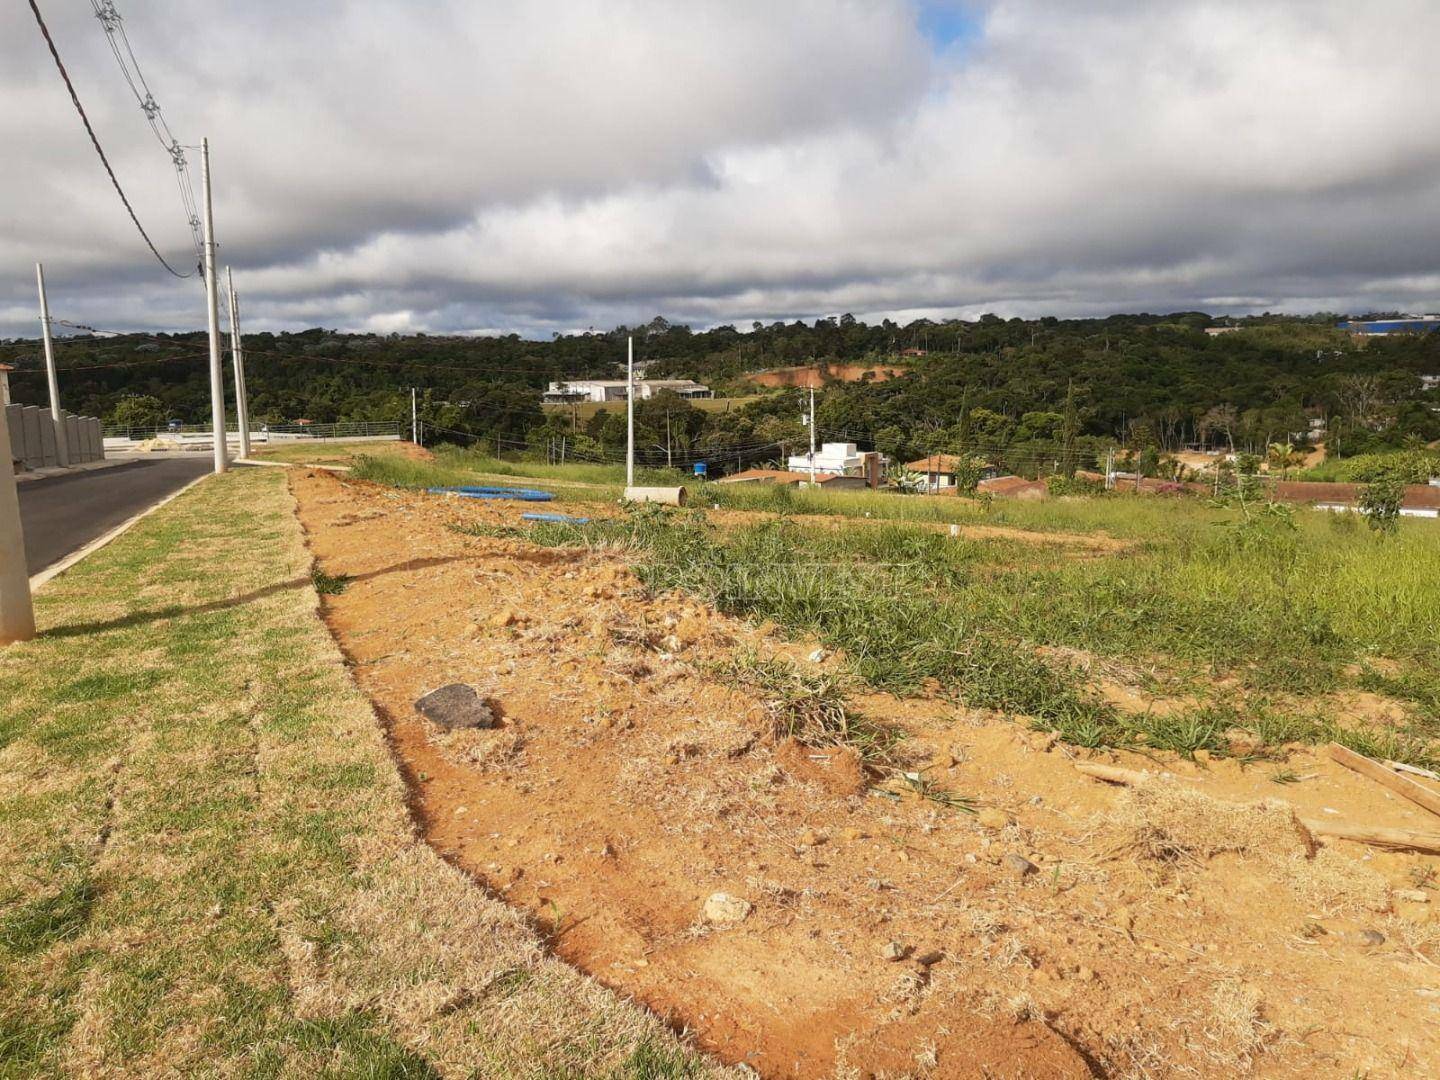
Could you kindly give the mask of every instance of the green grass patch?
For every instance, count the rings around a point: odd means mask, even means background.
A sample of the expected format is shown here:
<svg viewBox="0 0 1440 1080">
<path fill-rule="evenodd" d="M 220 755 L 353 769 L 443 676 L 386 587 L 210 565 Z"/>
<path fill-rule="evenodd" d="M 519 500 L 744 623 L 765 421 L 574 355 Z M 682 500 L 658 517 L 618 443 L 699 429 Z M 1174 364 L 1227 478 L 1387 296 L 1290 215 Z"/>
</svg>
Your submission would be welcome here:
<svg viewBox="0 0 1440 1080">
<path fill-rule="evenodd" d="M 722 612 L 772 621 L 793 636 L 811 636 L 846 654 L 852 672 L 870 686 L 906 695 L 933 686 L 974 706 L 1021 715 L 1081 746 L 1142 745 L 1191 756 L 1200 749 L 1224 755 L 1231 728 L 1254 732 L 1270 744 L 1335 739 L 1368 753 L 1421 763 L 1435 760 L 1434 731 L 1422 722 L 1393 732 L 1346 725 L 1318 707 L 1272 704 L 1274 694 L 1313 699 L 1348 682 L 1345 666 L 1370 655 L 1406 656 L 1412 665 L 1404 691 L 1427 712 L 1437 663 L 1431 643 L 1440 639 L 1440 584 L 1424 568 L 1440 565 L 1440 531 L 1418 526 L 1389 539 L 1284 510 L 1210 510 L 1205 531 L 1173 530 L 1165 539 L 1099 558 L 995 540 L 967 541 L 889 521 L 842 529 L 803 524 L 805 518 L 780 517 L 728 531 L 711 527 L 703 510 L 676 512 L 641 506 L 624 517 L 584 525 L 550 524 L 506 532 L 544 544 L 628 552 L 640 576 L 656 593 L 676 589 L 702 597 Z M 1206 688 L 1218 674 L 1237 677 L 1245 688 L 1238 707 L 1203 703 L 1188 708 L 1135 714 L 1102 701 L 1083 672 L 1036 652 L 1042 643 L 1171 667 Z"/>
</svg>

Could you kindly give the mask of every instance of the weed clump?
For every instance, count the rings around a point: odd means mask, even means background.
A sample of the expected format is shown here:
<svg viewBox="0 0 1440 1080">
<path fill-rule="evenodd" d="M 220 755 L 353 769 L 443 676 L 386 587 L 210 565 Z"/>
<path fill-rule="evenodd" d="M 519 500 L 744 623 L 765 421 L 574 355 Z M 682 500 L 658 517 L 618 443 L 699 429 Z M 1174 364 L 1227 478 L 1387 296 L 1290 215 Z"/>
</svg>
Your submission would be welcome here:
<svg viewBox="0 0 1440 1080">
<path fill-rule="evenodd" d="M 1174 781 L 1155 780 L 1132 788 L 1119 808 L 1118 817 L 1136 851 L 1149 858 L 1164 861 L 1209 858 L 1222 853 L 1313 856 L 1317 848 L 1313 837 L 1288 805 L 1274 800 L 1256 804 L 1224 803 Z"/>
</svg>

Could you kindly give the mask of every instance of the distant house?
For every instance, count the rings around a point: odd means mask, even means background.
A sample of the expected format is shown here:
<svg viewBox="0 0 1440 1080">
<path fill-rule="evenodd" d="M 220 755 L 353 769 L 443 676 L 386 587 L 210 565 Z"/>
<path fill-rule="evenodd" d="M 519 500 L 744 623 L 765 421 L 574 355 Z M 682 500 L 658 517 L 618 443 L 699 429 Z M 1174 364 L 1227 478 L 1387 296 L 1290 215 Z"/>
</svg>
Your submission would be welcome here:
<svg viewBox="0 0 1440 1080">
<path fill-rule="evenodd" d="M 863 470 L 864 456 L 853 443 L 824 443 L 815 454 L 813 465 L 815 472 L 836 475 L 858 474 Z M 809 472 L 812 466 L 809 452 L 788 457 L 787 465 L 790 470 Z"/>
<path fill-rule="evenodd" d="M 581 380 L 549 383 L 542 400 L 549 404 L 565 404 L 577 402 L 596 402 L 625 401 L 627 397 L 627 381 L 620 380 Z M 715 396 L 709 387 L 689 379 L 637 379 L 640 400 L 651 399 L 662 391 L 670 391 L 685 399 L 707 399 Z"/>
<path fill-rule="evenodd" d="M 1425 391 L 1440 389 L 1440 374 L 1420 375 L 1419 377 L 1422 390 Z"/>
<path fill-rule="evenodd" d="M 927 350 L 916 347 L 911 347 L 900 350 L 900 355 L 906 357 L 923 357 L 927 355 Z"/>
<path fill-rule="evenodd" d="M 958 455 L 938 453 L 907 463 L 904 467 L 909 472 L 922 474 L 925 478 L 927 490 L 934 492 L 954 490 L 957 485 L 957 476 L 960 468 L 967 459 Z M 992 478 L 998 473 L 994 466 L 985 465 L 981 472 L 981 480 Z"/>
<path fill-rule="evenodd" d="M 854 443 L 824 443 L 814 456 L 813 471 L 818 476 L 838 476 L 861 479 L 866 486 L 879 488 L 884 468 L 884 456 L 876 452 L 862 452 Z M 812 462 L 808 452 L 804 454 L 791 454 L 787 460 L 787 470 L 804 473 L 808 479 L 812 469 Z"/>
<path fill-rule="evenodd" d="M 1244 328 L 1237 326 L 1220 326 L 1218 327 L 1209 327 L 1204 329 L 1204 333 L 1208 336 L 1218 336 L 1237 332 Z"/>
<path fill-rule="evenodd" d="M 717 479 L 718 484 L 741 484 L 745 483 L 776 484 L 783 486 L 809 486 L 812 475 L 807 471 L 768 469 L 749 469 Z M 826 490 L 863 489 L 870 485 L 864 475 L 846 475 L 816 472 L 815 484 Z"/>
</svg>

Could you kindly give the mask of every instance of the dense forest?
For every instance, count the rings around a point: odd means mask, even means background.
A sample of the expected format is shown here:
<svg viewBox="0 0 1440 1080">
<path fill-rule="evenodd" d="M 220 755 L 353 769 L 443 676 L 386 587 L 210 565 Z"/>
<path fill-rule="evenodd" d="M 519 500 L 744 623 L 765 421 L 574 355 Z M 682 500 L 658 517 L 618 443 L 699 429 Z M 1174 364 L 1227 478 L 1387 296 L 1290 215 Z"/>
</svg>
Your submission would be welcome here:
<svg viewBox="0 0 1440 1080">
<path fill-rule="evenodd" d="M 618 406 L 593 414 L 541 408 L 539 393 L 550 380 L 584 377 L 622 377 L 626 335 L 633 334 L 648 377 L 690 377 L 710 384 L 719 396 L 746 399 L 729 407 L 702 409 L 666 394 L 638 406 L 637 441 L 650 460 L 710 460 L 732 466 L 777 458 L 808 443 L 799 390 L 762 391 L 744 377 L 751 372 L 794 365 L 905 364 L 898 378 L 826 383 L 817 398 L 817 433 L 824 439 L 853 441 L 903 459 L 932 451 L 963 451 L 1005 458 L 1019 472 L 1064 448 L 1084 459 L 1112 446 L 1157 454 L 1197 445 L 1260 452 L 1276 442 L 1300 442 L 1323 427 L 1332 457 L 1414 446 L 1440 438 L 1440 389 L 1421 377 L 1440 375 L 1440 334 L 1363 339 L 1334 329 L 1338 316 L 1245 318 L 1234 333 L 1206 335 L 1216 321 L 1202 313 L 1077 319 L 890 322 L 868 325 L 851 317 L 694 331 L 658 318 L 644 326 L 526 341 L 516 335 L 479 338 L 347 334 L 323 330 L 245 335 L 251 413 L 257 422 L 409 419 L 410 387 L 420 388 L 422 418 L 438 438 L 490 440 L 502 449 L 528 448 L 590 458 L 613 457 L 624 445 L 623 410 Z M 56 343 L 64 397 L 71 410 L 137 426 L 207 420 L 209 393 L 205 335 L 96 335 L 67 336 Z M 39 343 L 25 340 L 0 343 L 0 362 L 11 363 L 14 399 L 42 403 L 45 393 Z"/>
</svg>

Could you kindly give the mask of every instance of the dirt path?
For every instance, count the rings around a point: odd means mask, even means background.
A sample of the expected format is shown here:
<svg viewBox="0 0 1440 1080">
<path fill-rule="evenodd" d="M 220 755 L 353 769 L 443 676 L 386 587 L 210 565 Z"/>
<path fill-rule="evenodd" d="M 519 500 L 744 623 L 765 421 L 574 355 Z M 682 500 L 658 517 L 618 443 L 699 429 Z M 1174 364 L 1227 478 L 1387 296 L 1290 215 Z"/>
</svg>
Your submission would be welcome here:
<svg viewBox="0 0 1440 1080">
<path fill-rule="evenodd" d="M 1328 851 L 1303 867 L 1231 854 L 1163 861 L 1117 856 L 1116 794 L 1076 774 L 1051 739 L 934 701 L 865 700 L 866 711 L 911 733 L 905 750 L 937 787 L 975 797 L 987 813 L 974 817 L 920 797 L 903 785 L 865 791 L 851 757 L 767 740 L 765 701 L 709 676 L 707 665 L 743 648 L 799 656 L 802 652 L 678 597 L 648 598 L 614 557 L 463 535 L 445 526 L 463 521 L 516 522 L 522 507 L 460 505 L 296 470 L 291 479 L 314 552 L 327 572 L 352 575 L 346 590 L 326 600 L 327 619 L 389 727 L 424 833 L 441 852 L 547 929 L 558 954 L 690 1030 L 709 1051 L 774 1077 L 842 1075 L 1040 1077 L 1107 1075 L 1234 1075 L 1262 1055 L 1264 1076 L 1334 1075 L 1341 1065 L 1398 1077 L 1399 1060 L 1440 1066 L 1432 1020 L 1440 988 L 1428 908 L 1396 912 L 1388 890 L 1435 860 Z M 504 718 L 497 731 L 442 734 L 414 713 L 414 699 L 450 681 L 470 682 L 495 701 Z M 1370 822 L 1414 826 L 1412 812 L 1299 754 L 1294 769 L 1317 772 L 1295 801 L 1336 804 Z M 1227 796 L 1274 794 L 1264 775 L 1221 764 L 1196 780 Z M 740 922 L 707 923 L 701 911 L 716 892 L 744 900 Z M 1379 927 L 1387 944 L 1362 936 Z"/>
</svg>

